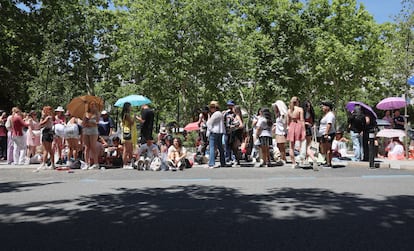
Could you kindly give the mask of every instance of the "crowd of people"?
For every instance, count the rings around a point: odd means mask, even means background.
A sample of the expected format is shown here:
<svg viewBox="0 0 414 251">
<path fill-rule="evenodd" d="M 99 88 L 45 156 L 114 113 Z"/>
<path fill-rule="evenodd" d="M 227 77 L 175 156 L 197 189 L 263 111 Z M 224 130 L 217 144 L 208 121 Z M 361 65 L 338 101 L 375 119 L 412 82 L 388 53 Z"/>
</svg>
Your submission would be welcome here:
<svg viewBox="0 0 414 251">
<path fill-rule="evenodd" d="M 114 121 L 105 110 L 100 111 L 96 103 L 88 102 L 82 118 L 73 116 L 61 106 L 54 109 L 48 105 L 42 108 L 40 117 L 35 109 L 24 114 L 18 107 L 14 107 L 9 115 L 5 112 L 1 113 L 0 126 L 0 160 L 7 160 L 8 164 L 20 165 L 32 163 L 39 163 L 37 170 L 53 169 L 61 165 L 86 169 L 98 169 L 102 167 L 115 166 L 127 169 L 150 170 L 183 170 L 191 166 L 191 162 L 187 158 L 187 152 L 180 137 L 173 137 L 163 125 L 155 141 L 153 137 L 154 127 L 154 111 L 147 105 L 142 105 L 140 115 L 133 114 L 131 104 L 127 102 L 123 104 L 120 121 L 121 132 L 117 131 Z M 201 109 L 198 117 L 199 137 L 196 159 L 208 159 L 207 168 L 241 166 L 241 160 L 260 162 L 259 166 L 280 166 L 290 162 L 292 169 L 311 164 L 315 170 L 320 162 L 326 167 L 331 167 L 333 158 L 347 157 L 347 143 L 352 143 L 353 155 L 351 161 L 368 161 L 368 135 L 376 125 L 374 115 L 360 105 L 355 105 L 348 118 L 346 131 L 350 133 L 350 139 L 344 137 L 344 131 L 337 127 L 333 104 L 328 101 L 320 102 L 321 118 L 317 119 L 311 102 L 307 100 L 301 103 L 298 97 L 292 97 L 288 105 L 279 99 L 269 107 L 260 108 L 254 116 L 246 118 L 241 107 L 232 100 L 227 100 L 225 109 L 220 109 L 219 102 L 213 101 Z M 386 150 L 390 158 L 400 159 L 404 157 L 404 146 L 397 137 L 387 142 Z M 383 119 L 389 121 L 389 128 L 404 129 L 404 119 L 396 109 L 393 114 L 387 110 Z"/>
<path fill-rule="evenodd" d="M 226 108 L 221 111 L 218 101 L 212 101 L 208 107 L 204 107 L 199 115 L 199 137 L 200 141 L 198 154 L 202 156 L 208 155 L 209 159 L 208 166 L 212 168 L 239 165 L 243 155 L 249 160 L 258 161 L 261 166 L 285 165 L 288 161 L 288 157 L 292 168 L 308 166 L 312 163 L 312 168 L 317 169 L 320 164 L 324 167 L 332 167 L 332 161 L 335 157 L 340 160 L 361 161 L 369 161 L 369 135 L 377 127 L 375 115 L 371 111 L 357 104 L 348 115 L 347 128 L 342 129 L 338 127 L 333 103 L 328 101 L 320 102 L 321 116 L 318 120 L 315 116 L 315 110 L 309 99 L 301 103 L 298 97 L 292 97 L 287 106 L 281 99 L 271 105 L 271 109 L 265 107 L 259 109 L 256 115 L 251 120 L 251 129 L 247 128 L 249 124 L 241 113 L 241 108 L 231 99 L 226 104 Z M 389 146 L 384 147 L 389 158 L 404 159 L 402 140 L 394 138 L 385 142 Z M 389 121 L 388 128 L 404 130 L 404 119 L 399 110 L 394 110 L 392 115 L 391 111 L 386 111 L 383 119 Z M 352 143 L 353 151 L 348 151 L 348 143 Z M 350 134 L 350 139 L 344 136 L 345 131 Z M 216 165 L 215 160 L 218 155 L 219 164 Z M 374 151 L 374 157 L 378 157 L 378 153 Z M 376 149 L 378 148 L 378 141 L 376 141 Z"/>
<path fill-rule="evenodd" d="M 283 165 L 287 163 L 287 156 L 290 156 L 292 167 L 296 168 L 310 162 L 317 163 L 315 153 L 310 147 L 313 135 L 317 137 L 322 147 L 316 151 L 323 153 L 326 159 L 326 166 L 332 166 L 332 144 L 335 134 L 335 115 L 332 110 L 333 106 L 331 102 L 322 102 L 323 117 L 320 121 L 318 131 L 314 132 L 316 119 L 314 110 L 310 100 L 301 104 L 298 97 L 292 97 L 288 106 L 283 101 L 279 100 L 272 104 L 270 109 L 265 107 L 258 110 L 257 114 L 252 118 L 250 131 L 247 127 L 250 121 L 245 121 L 241 107 L 231 100 L 226 103 L 227 108 L 221 111 L 218 101 L 211 101 L 208 107 L 203 108 L 199 116 L 199 128 L 200 148 L 198 153 L 203 156 L 207 153 L 209 158 L 208 167 L 212 168 L 221 167 L 226 167 L 234 165 L 239 166 L 243 155 L 260 163 L 261 167 L 266 166 Z M 219 156 L 219 164 L 215 164 L 216 155 Z M 289 152 L 285 151 L 288 146 Z M 277 152 L 277 158 L 274 157 Z M 208 147 L 209 151 L 205 152 Z"/>
</svg>

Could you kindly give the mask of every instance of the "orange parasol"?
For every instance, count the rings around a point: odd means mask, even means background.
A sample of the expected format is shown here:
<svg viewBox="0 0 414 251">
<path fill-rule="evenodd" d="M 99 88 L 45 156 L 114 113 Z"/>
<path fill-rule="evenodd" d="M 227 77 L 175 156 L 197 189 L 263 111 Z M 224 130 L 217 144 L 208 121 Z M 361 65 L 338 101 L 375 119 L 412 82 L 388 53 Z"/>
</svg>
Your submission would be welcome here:
<svg viewBox="0 0 414 251">
<path fill-rule="evenodd" d="M 85 114 L 87 108 L 87 104 L 89 104 L 93 102 L 97 105 L 99 112 L 102 111 L 104 104 L 103 100 L 100 97 L 88 95 L 84 95 L 86 96 L 81 96 L 73 98 L 69 104 L 67 105 L 67 109 L 72 116 L 80 118 L 83 118 Z"/>
</svg>

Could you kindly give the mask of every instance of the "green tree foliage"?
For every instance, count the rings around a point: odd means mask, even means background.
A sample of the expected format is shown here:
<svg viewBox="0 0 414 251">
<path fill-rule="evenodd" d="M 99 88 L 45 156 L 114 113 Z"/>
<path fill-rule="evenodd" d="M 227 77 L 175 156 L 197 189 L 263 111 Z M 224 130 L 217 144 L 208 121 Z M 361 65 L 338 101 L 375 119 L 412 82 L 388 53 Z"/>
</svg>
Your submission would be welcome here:
<svg viewBox="0 0 414 251">
<path fill-rule="evenodd" d="M 161 121 L 168 122 L 176 120 L 181 126 L 191 121 L 197 113 L 197 109 L 207 104 L 211 100 L 219 100 L 224 106 L 224 101 L 231 98 L 252 113 L 262 106 L 268 106 L 278 98 L 288 102 L 291 96 L 298 96 L 303 100 L 308 99 L 317 105 L 321 100 L 329 99 L 335 102 L 341 119 L 345 117 L 344 105 L 350 100 L 358 100 L 374 106 L 379 100 L 388 95 L 400 95 L 407 76 L 412 74 L 413 60 L 411 43 L 413 28 L 412 0 L 406 0 L 404 8 L 395 23 L 377 24 L 364 7 L 355 0 L 311 0 L 307 1 L 277 0 L 254 1 L 250 0 L 178 0 L 170 1 L 118 0 L 18 1 L 3 1 L 0 6 L 1 35 L 0 62 L 0 88 L 11 91 L 1 93 L 3 106 L 17 105 L 40 107 L 46 104 L 55 106 L 68 103 L 72 97 L 89 93 L 103 97 L 108 108 L 120 97 L 135 93 L 145 95 L 151 99 Z M 18 8 L 23 3 L 26 9 Z"/>
</svg>

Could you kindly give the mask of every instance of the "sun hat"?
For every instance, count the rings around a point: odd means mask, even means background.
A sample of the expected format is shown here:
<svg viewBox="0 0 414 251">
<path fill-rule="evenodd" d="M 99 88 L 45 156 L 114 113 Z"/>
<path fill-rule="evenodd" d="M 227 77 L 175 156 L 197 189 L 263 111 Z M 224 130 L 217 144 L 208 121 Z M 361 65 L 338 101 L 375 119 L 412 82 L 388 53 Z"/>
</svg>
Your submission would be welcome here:
<svg viewBox="0 0 414 251">
<path fill-rule="evenodd" d="M 166 134 L 167 132 L 167 131 L 166 127 L 161 127 L 160 130 L 161 135 L 162 134 Z"/>
<path fill-rule="evenodd" d="M 209 105 L 210 108 L 219 108 L 219 103 L 216 101 L 211 101 Z"/>
<path fill-rule="evenodd" d="M 55 110 L 55 112 L 64 112 L 65 111 L 62 106 L 58 106 Z"/>
<path fill-rule="evenodd" d="M 105 115 L 109 113 L 105 110 L 104 109 L 101 113 L 101 115 Z"/>
</svg>

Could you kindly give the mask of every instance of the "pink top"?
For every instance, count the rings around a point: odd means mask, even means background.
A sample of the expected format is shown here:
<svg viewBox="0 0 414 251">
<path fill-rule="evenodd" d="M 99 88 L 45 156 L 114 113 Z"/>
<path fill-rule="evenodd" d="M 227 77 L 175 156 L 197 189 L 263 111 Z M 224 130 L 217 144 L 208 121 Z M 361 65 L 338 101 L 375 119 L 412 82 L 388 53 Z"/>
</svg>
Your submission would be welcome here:
<svg viewBox="0 0 414 251">
<path fill-rule="evenodd" d="M 23 120 L 20 115 L 14 115 L 12 119 L 12 128 L 13 128 L 12 132 L 12 136 L 23 136 L 23 129 L 24 127 L 28 127 L 28 124 L 25 122 Z"/>
</svg>

